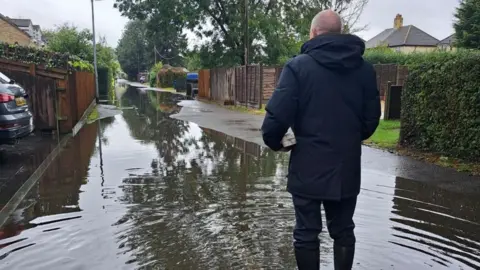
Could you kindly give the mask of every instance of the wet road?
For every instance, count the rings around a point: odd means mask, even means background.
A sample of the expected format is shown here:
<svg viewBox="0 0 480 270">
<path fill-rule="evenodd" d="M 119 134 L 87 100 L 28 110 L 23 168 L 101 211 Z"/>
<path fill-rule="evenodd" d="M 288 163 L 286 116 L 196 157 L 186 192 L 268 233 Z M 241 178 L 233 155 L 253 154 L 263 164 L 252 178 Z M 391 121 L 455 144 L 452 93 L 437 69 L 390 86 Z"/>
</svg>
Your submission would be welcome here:
<svg viewBox="0 0 480 270">
<path fill-rule="evenodd" d="M 84 127 L 48 169 L 0 232 L 0 269 L 295 269 L 292 245 L 293 210 L 289 194 L 285 191 L 288 156 L 282 153 L 274 153 L 254 144 L 187 122 L 169 118 L 180 109 L 175 105 L 180 98 L 171 94 L 129 89 L 121 98 L 121 107 L 135 106 L 137 109 L 126 109 L 122 114 Z M 355 218 L 358 244 L 354 269 L 480 269 L 480 202 L 478 193 L 446 189 L 435 184 L 402 178 L 378 168 L 364 168 L 362 189 Z M 322 269 L 333 269 L 331 242 L 326 232 L 321 234 L 322 248 Z"/>
</svg>

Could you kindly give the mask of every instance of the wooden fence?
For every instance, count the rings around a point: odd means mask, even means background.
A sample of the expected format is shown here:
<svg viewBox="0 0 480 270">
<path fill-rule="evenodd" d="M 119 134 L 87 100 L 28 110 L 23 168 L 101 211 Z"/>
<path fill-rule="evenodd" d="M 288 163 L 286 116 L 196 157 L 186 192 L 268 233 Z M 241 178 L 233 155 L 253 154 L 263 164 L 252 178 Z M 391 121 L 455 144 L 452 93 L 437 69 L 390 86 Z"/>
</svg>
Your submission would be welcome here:
<svg viewBox="0 0 480 270">
<path fill-rule="evenodd" d="M 225 104 L 232 104 L 254 108 L 261 108 L 271 97 L 277 85 L 280 75 L 282 71 L 282 67 L 263 67 L 259 65 L 248 66 L 248 78 L 245 82 L 245 66 L 230 68 L 219 68 L 208 70 L 201 70 L 199 73 L 199 97 Z M 408 74 L 407 67 L 394 64 L 387 64 L 385 65 L 374 65 L 377 75 L 377 84 L 382 100 L 385 100 L 385 95 L 389 84 L 394 85 L 403 86 Z"/>
<path fill-rule="evenodd" d="M 199 73 L 199 97 L 221 103 L 225 105 L 232 105 L 247 106 L 253 108 L 261 108 L 263 100 L 263 66 L 248 66 L 247 70 L 244 65 L 240 67 L 230 68 L 217 68 L 209 70 L 201 70 Z M 248 79 L 245 82 L 245 69 L 247 72 Z"/>
<path fill-rule="evenodd" d="M 218 102 L 222 102 L 226 105 L 229 104 L 233 104 L 234 100 L 235 82 L 235 68 L 216 68 L 210 70 L 210 99 Z"/>
<path fill-rule="evenodd" d="M 36 128 L 40 130 L 54 130 L 58 129 L 61 133 L 69 133 L 82 116 L 89 105 L 95 98 L 95 86 L 93 73 L 75 71 L 71 72 L 63 69 L 47 68 L 30 64 L 22 63 L 4 59 L 0 59 L 0 71 L 23 87 L 27 93 L 30 109 L 33 115 Z"/>
<path fill-rule="evenodd" d="M 382 100 L 385 100 L 385 95 L 390 84 L 391 85 L 396 85 L 403 86 L 405 81 L 408 74 L 408 69 L 406 66 L 402 66 L 394 64 L 382 64 L 380 65 L 374 65 L 375 70 L 377 74 L 377 86 L 380 92 L 380 97 L 381 95 Z"/>
<path fill-rule="evenodd" d="M 210 99 L 210 70 L 206 69 L 204 69 L 199 71 L 198 91 L 198 95 L 200 98 L 209 99 Z"/>
</svg>

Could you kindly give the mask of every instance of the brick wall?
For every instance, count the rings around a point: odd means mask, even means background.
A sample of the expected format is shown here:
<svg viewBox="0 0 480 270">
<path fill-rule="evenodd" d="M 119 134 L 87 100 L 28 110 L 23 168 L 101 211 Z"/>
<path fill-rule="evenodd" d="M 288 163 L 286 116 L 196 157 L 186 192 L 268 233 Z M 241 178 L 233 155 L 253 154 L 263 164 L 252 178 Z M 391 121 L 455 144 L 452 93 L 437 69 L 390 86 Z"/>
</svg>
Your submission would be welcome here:
<svg viewBox="0 0 480 270">
<path fill-rule="evenodd" d="M 13 44 L 17 41 L 19 45 L 25 46 L 29 46 L 33 45 L 33 44 L 30 38 L 23 32 L 17 28 L 13 26 L 7 22 L 1 19 L 0 20 L 0 41 L 8 43 Z"/>
</svg>

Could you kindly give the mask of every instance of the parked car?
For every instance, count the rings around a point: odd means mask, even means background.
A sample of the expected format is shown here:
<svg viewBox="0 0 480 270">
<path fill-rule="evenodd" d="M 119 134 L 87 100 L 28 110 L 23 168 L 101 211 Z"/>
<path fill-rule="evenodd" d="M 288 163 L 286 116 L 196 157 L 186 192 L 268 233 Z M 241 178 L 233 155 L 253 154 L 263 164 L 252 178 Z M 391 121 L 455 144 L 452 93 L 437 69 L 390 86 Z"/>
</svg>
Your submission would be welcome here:
<svg viewBox="0 0 480 270">
<path fill-rule="evenodd" d="M 11 80 L 2 73 L 0 76 L 0 144 L 14 144 L 19 139 L 28 135 L 33 132 L 34 128 L 32 113 L 29 110 L 27 102 L 27 95 L 24 89 Z"/>
<path fill-rule="evenodd" d="M 9 84 L 16 87 L 24 89 L 19 85 L 12 79 L 11 79 L 3 73 L 1 71 L 0 74 L 0 83 L 3 84 Z"/>
</svg>

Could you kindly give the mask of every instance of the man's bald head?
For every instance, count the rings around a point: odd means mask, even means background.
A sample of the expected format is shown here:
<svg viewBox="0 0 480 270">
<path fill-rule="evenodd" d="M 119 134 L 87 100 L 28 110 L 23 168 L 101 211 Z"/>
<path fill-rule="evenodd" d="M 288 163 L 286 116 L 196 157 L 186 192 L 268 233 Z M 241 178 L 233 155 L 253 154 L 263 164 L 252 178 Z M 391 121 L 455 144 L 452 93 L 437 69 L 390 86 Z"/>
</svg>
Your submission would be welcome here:
<svg viewBox="0 0 480 270">
<path fill-rule="evenodd" d="M 342 22 L 341 18 L 337 12 L 330 10 L 325 10 L 320 12 L 313 18 L 311 26 L 310 35 L 311 39 L 319 35 L 327 33 L 341 33 L 342 29 Z"/>
</svg>

